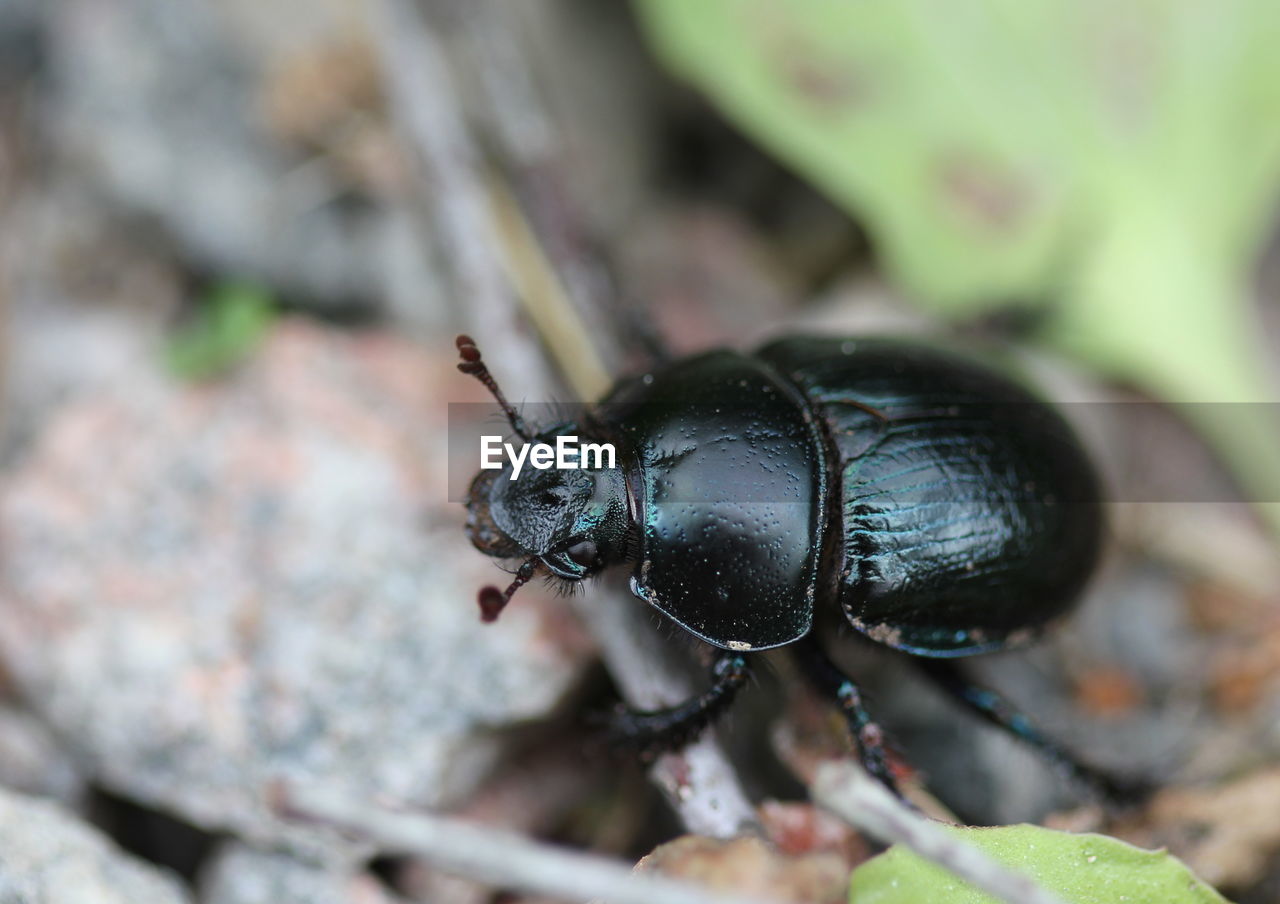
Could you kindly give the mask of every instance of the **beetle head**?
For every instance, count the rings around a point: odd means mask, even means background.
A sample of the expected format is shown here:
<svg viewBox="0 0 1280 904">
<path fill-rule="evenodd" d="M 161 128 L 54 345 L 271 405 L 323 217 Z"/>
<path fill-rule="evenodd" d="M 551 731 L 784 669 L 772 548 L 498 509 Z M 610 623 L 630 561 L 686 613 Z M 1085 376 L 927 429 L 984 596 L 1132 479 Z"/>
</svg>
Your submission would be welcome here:
<svg viewBox="0 0 1280 904">
<path fill-rule="evenodd" d="M 468 532 L 473 545 L 484 553 L 499 557 L 532 556 L 554 575 L 574 582 L 592 575 L 622 557 L 627 528 L 625 484 L 619 468 L 583 469 L 545 469 L 523 468 L 514 480 L 510 464 L 501 469 L 482 471 L 473 482 L 468 496 Z M 575 429 L 564 426 L 538 435 L 534 441 L 554 444 L 556 437 Z"/>
<path fill-rule="evenodd" d="M 517 475 L 510 464 L 501 469 L 482 470 L 472 483 L 468 495 L 468 534 L 474 546 L 488 555 L 505 558 L 526 557 L 505 592 L 489 585 L 478 593 L 482 619 L 493 622 L 515 591 L 542 569 L 565 581 L 580 581 L 623 557 L 628 528 L 625 478 L 618 468 L 578 469 L 522 468 Z M 461 371 L 479 379 L 498 401 L 516 434 L 527 442 L 546 442 L 575 431 L 570 424 L 533 436 L 519 413 L 508 402 L 488 370 L 474 341 L 465 335 L 457 337 Z"/>
</svg>

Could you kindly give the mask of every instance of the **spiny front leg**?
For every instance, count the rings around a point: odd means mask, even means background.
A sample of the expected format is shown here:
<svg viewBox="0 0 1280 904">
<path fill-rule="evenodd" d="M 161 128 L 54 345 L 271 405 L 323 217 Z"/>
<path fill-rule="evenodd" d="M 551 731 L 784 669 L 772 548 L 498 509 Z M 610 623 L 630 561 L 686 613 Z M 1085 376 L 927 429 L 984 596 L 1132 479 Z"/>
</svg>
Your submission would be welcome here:
<svg viewBox="0 0 1280 904">
<path fill-rule="evenodd" d="M 886 736 L 880 725 L 872 719 L 866 708 L 859 687 L 827 655 L 818 642 L 810 635 L 795 644 L 795 660 L 813 686 L 823 695 L 837 702 L 858 748 L 864 769 L 898 797 L 904 799 L 889 764 L 886 748 Z"/>
<path fill-rule="evenodd" d="M 639 711 L 621 707 L 608 717 L 606 726 L 612 740 L 617 746 L 635 750 L 644 758 L 651 759 L 663 753 L 679 749 L 692 741 L 727 710 L 750 675 L 744 656 L 726 653 L 719 656 L 711 668 L 711 687 L 705 692 L 677 706 L 653 711 Z"/>
</svg>

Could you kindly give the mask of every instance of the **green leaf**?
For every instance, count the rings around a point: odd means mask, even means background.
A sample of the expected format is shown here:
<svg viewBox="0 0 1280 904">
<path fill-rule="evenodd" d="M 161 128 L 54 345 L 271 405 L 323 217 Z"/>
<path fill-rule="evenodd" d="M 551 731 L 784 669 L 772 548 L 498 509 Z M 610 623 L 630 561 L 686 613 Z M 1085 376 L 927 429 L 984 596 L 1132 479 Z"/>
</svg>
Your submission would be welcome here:
<svg viewBox="0 0 1280 904">
<path fill-rule="evenodd" d="M 1186 409 L 1254 500 L 1280 502 L 1280 428 L 1274 408 L 1231 403 L 1275 401 L 1277 392 L 1265 362 L 1249 279 L 1280 194 L 1280 60 L 1272 37 L 1280 32 L 1280 5 L 1270 0 L 969 0 L 635 0 L 654 45 L 672 69 L 701 88 L 732 120 L 867 225 L 891 279 L 922 305 L 947 317 L 967 318 L 1013 303 L 1041 309 L 1044 341 L 1109 376 L 1124 379 L 1171 403 L 1206 403 Z M 1280 505 L 1261 507 L 1280 536 Z"/>
<path fill-rule="evenodd" d="M 1037 884 L 1072 904 L 1226 904 L 1226 899 L 1196 877 L 1183 863 L 1165 852 L 1146 851 L 1105 835 L 1061 833 L 1030 824 L 991 828 L 948 828 L 1004 865 L 1029 875 Z M 983 893 L 899 845 L 857 867 L 851 878 L 849 904 L 1001 904 L 997 899 Z"/>
<path fill-rule="evenodd" d="M 275 306 L 271 295 L 262 287 L 250 283 L 226 282 L 214 287 L 203 301 L 194 320 L 171 338 L 166 349 L 167 362 L 170 370 L 181 378 L 194 381 L 211 379 L 225 374 L 252 354 L 266 335 L 276 316 Z"/>
</svg>

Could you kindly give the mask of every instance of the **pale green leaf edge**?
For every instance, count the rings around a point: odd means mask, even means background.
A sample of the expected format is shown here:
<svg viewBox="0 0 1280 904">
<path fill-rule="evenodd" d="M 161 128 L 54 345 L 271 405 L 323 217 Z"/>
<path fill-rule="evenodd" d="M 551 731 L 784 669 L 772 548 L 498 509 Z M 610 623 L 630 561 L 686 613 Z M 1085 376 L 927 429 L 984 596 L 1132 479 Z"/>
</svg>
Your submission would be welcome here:
<svg viewBox="0 0 1280 904">
<path fill-rule="evenodd" d="M 1228 900 L 1193 874 L 1181 861 L 1164 851 L 1147 851 L 1106 835 L 1065 833 L 1030 824 L 987 828 L 947 827 L 951 831 L 1003 864 L 1025 874 L 1069 904 L 1229 904 Z M 938 866 L 899 845 L 859 866 L 851 875 L 849 904 L 1001 904 L 998 900 L 979 891 Z"/>
</svg>

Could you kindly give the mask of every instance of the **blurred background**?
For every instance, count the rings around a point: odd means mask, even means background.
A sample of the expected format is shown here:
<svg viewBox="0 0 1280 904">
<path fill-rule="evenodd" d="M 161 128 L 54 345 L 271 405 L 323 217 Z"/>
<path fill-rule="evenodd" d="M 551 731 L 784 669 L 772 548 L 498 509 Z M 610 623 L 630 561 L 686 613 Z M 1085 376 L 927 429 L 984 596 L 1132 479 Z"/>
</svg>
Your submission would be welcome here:
<svg viewBox="0 0 1280 904">
<path fill-rule="evenodd" d="M 1087 760 L 1170 785 L 1146 811 L 1110 821 L 1034 756 L 951 709 L 896 659 L 841 636 L 839 649 L 926 788 L 963 821 L 1048 821 L 1169 847 L 1240 902 L 1280 902 L 1280 305 L 1276 219 L 1280 166 L 1280 7 L 1262 0 L 1004 3 L 675 0 L 0 0 L 0 312 L 4 332 L 0 456 L 0 886 L 50 901 L 210 902 L 491 901 L 495 892 L 408 857 L 279 816 L 269 792 L 281 782 L 337 788 L 359 799 L 433 810 L 632 860 L 685 832 L 724 833 L 660 787 L 673 771 L 603 754 L 581 718 L 622 696 L 651 705 L 673 686 L 698 685 L 697 653 L 607 582 L 569 602 L 531 587 L 493 627 L 478 623 L 475 590 L 503 576 L 465 542 L 462 506 L 448 502 L 450 461 L 448 403 L 485 401 L 483 389 L 455 371 L 454 334 L 469 331 L 513 399 L 591 400 L 645 358 L 655 336 L 680 353 L 797 331 L 927 335 L 1019 371 L 1065 407 L 1095 452 L 1116 499 L 1108 558 L 1078 616 L 1038 649 L 984 658 L 975 668 Z M 687 843 L 658 857 L 669 872 L 760 882 L 747 890 L 793 900 L 837 900 L 868 843 L 803 801 L 814 761 L 847 743 L 830 713 L 800 689 L 780 656 L 704 751 L 778 849 Z"/>
</svg>

